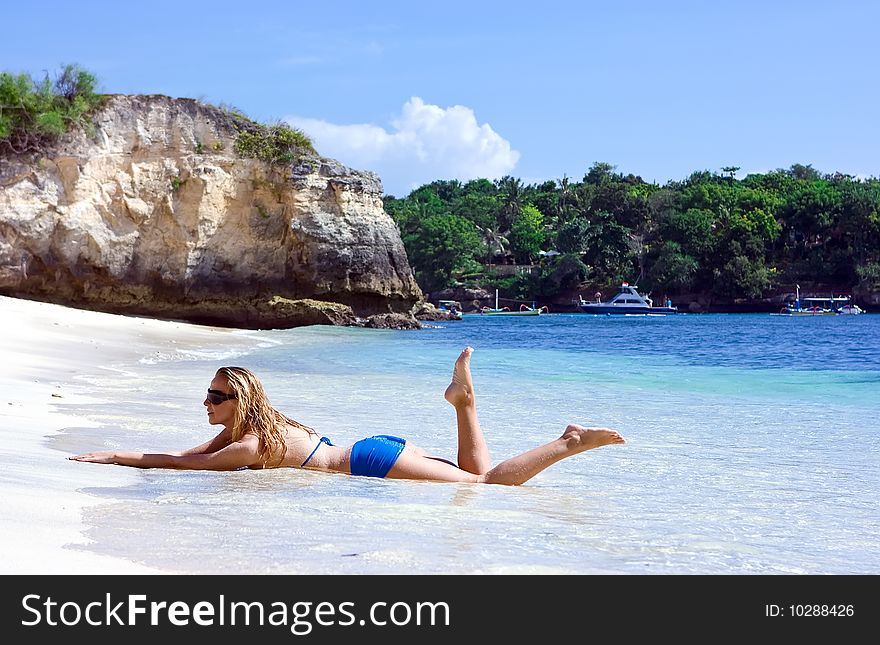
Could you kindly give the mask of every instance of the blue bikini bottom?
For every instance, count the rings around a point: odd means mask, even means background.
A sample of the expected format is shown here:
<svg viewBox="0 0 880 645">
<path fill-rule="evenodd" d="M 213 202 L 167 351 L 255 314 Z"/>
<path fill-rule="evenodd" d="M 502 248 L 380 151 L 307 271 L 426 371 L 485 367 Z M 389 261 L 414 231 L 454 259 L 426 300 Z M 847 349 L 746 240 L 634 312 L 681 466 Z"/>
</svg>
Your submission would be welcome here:
<svg viewBox="0 0 880 645">
<path fill-rule="evenodd" d="M 356 442 L 351 448 L 350 465 L 352 475 L 366 476 L 384 478 L 397 461 L 405 446 L 405 439 L 389 435 L 376 435 Z"/>
</svg>

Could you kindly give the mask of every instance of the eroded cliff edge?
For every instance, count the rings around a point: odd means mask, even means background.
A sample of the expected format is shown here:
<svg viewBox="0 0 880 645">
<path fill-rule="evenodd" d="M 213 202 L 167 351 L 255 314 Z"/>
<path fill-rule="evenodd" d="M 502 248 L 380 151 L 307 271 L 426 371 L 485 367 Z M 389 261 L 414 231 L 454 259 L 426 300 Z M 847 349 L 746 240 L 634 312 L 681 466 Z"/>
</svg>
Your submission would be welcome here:
<svg viewBox="0 0 880 645">
<path fill-rule="evenodd" d="M 282 166 L 239 156 L 234 149 L 237 135 L 254 124 L 227 111 L 185 98 L 116 95 L 109 98 L 94 118 L 94 132 L 73 132 L 45 155 L 0 158 L 0 293 L 110 312 L 153 316 L 248 328 L 292 327 L 304 324 L 348 324 L 374 316 L 378 320 L 398 320 L 392 326 L 405 326 L 423 295 L 413 277 L 397 227 L 382 206 L 382 185 L 376 174 L 354 170 L 314 154 L 304 154 L 292 164 Z"/>
</svg>

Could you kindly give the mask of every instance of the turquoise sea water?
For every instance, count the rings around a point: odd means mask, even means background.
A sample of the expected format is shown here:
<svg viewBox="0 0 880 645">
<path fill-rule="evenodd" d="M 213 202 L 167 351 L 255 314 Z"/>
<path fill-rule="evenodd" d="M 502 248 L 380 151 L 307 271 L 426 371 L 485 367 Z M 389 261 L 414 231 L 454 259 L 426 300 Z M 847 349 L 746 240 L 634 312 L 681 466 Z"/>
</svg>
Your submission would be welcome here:
<svg viewBox="0 0 880 645">
<path fill-rule="evenodd" d="M 225 357 L 222 346 L 170 360 L 155 356 L 136 365 L 118 366 L 83 385 L 100 391 L 105 402 L 65 407 L 101 427 L 69 427 L 52 442 L 67 454 L 107 447 L 179 451 L 213 436 L 202 406 L 204 392 L 217 366 L 238 363 L 262 376 L 273 405 L 343 445 L 373 433 L 396 433 L 442 457 L 455 457 L 455 419 L 442 397 L 459 350 L 469 344 L 476 349 L 472 362 L 482 425 L 496 462 L 557 437 L 568 422 L 613 427 L 626 437 L 627 445 L 604 447 L 560 462 L 520 487 L 381 480 L 292 470 L 230 472 L 134 471 L 134 484 L 89 490 L 101 503 L 85 510 L 91 545 L 74 547 L 122 557 L 170 571 L 193 573 L 392 573 L 839 574 L 880 573 L 880 316 L 789 318 L 764 315 L 693 315 L 630 317 L 553 314 L 536 317 L 468 317 L 414 332 L 321 327 L 256 333 L 264 346 L 248 354 Z M 77 463 L 82 468 L 117 468 Z"/>
</svg>

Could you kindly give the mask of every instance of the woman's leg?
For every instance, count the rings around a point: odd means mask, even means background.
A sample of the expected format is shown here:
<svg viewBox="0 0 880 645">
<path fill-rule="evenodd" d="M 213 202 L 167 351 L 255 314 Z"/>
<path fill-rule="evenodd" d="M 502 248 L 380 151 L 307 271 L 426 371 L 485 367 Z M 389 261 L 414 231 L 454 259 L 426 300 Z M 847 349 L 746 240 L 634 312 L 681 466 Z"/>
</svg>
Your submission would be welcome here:
<svg viewBox="0 0 880 645">
<path fill-rule="evenodd" d="M 626 442 L 621 435 L 615 431 L 605 428 L 589 428 L 570 423 L 566 428 L 561 437 L 549 443 L 502 462 L 481 476 L 480 481 L 495 484 L 520 485 L 551 465 L 567 457 L 595 448 L 611 444 L 622 444 Z"/>
<path fill-rule="evenodd" d="M 468 472 L 480 475 L 488 472 L 491 467 L 491 460 L 487 444 L 481 430 L 477 414 L 474 388 L 470 368 L 470 360 L 473 349 L 467 346 L 455 362 L 451 383 L 446 389 L 444 397 L 455 408 L 458 438 L 458 466 Z"/>
<path fill-rule="evenodd" d="M 424 450 L 408 443 L 398 459 L 386 475 L 387 479 L 399 479 L 426 480 L 444 482 L 465 482 L 476 483 L 480 482 L 482 476 L 468 472 L 448 462 L 428 457 Z"/>
<path fill-rule="evenodd" d="M 589 428 L 570 423 L 560 438 L 545 445 L 528 451 L 501 463 L 484 474 L 474 474 L 452 465 L 427 457 L 422 449 L 408 445 L 386 476 L 387 478 L 517 485 L 524 483 L 546 468 L 564 458 L 604 445 L 625 443 L 624 439 L 615 431 L 604 428 Z"/>
</svg>

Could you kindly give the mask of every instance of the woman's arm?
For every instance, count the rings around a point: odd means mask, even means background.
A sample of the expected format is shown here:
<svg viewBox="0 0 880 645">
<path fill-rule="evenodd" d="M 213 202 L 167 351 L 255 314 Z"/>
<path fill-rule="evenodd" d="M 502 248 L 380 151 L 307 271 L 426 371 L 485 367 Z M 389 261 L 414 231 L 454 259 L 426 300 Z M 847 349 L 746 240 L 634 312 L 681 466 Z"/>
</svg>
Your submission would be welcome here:
<svg viewBox="0 0 880 645">
<path fill-rule="evenodd" d="M 113 464 L 143 468 L 160 468 L 206 470 L 234 470 L 238 468 L 261 465 L 258 449 L 259 445 L 258 439 L 251 435 L 247 435 L 240 440 L 214 452 L 190 454 L 145 453 L 135 452 L 105 451 L 82 454 L 68 458 L 77 461 L 106 464 Z"/>
<path fill-rule="evenodd" d="M 231 429 L 225 428 L 212 439 L 196 447 L 180 452 L 168 453 L 177 456 L 211 453 L 216 452 L 227 446 L 231 443 L 232 433 Z"/>
</svg>

